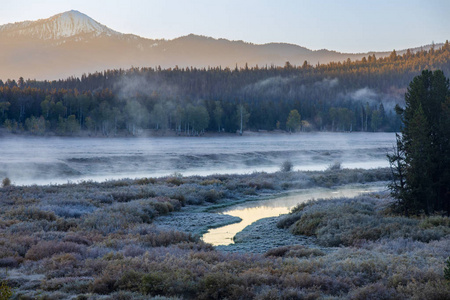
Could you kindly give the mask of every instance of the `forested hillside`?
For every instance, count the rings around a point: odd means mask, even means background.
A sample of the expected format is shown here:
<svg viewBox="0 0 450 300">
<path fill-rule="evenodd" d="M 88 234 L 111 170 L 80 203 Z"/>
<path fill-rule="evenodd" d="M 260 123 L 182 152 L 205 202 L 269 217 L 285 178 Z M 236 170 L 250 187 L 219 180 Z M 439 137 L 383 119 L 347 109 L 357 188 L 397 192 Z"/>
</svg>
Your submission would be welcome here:
<svg viewBox="0 0 450 300">
<path fill-rule="evenodd" d="M 447 77 L 450 70 L 450 46 L 448 41 L 440 48 L 427 51 L 409 51 L 399 56 L 394 50 L 388 58 L 378 58 L 372 55 L 357 61 L 336 62 L 311 66 L 306 62 L 301 66 L 295 66 L 287 62 L 284 67 L 265 66 L 235 69 L 212 67 L 207 69 L 183 68 L 162 69 L 157 67 L 110 70 L 57 81 L 15 80 L 0 81 L 0 124 L 12 132 L 28 131 L 34 134 L 55 133 L 61 135 L 75 135 L 85 130 L 92 134 L 112 136 L 120 132 L 135 135 L 143 129 L 176 130 L 181 134 L 196 135 L 206 131 L 236 132 L 240 127 L 242 117 L 244 130 L 280 130 L 377 131 L 398 131 L 401 122 L 393 109 L 396 104 L 403 105 L 407 84 L 424 69 L 441 69 Z"/>
</svg>

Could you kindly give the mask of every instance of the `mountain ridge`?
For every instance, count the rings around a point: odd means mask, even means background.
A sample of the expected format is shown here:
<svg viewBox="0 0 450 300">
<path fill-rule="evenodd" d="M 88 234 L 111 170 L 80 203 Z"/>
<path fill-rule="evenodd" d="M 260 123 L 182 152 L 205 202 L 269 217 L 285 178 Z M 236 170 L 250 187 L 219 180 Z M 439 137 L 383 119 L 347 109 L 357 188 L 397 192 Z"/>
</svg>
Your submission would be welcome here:
<svg viewBox="0 0 450 300">
<path fill-rule="evenodd" d="M 76 10 L 72 10 L 58 14 L 46 19 L 19 22 L 0 25 L 0 79 L 17 78 L 21 77 L 35 79 L 59 79 L 107 69 L 156 66 L 164 68 L 181 67 L 196 67 L 200 68 L 220 66 L 224 67 L 267 65 L 283 66 L 288 60 L 292 65 L 301 65 L 306 61 L 312 65 L 336 61 L 353 60 L 374 54 L 378 57 L 386 56 L 391 52 L 343 53 L 327 49 L 313 50 L 291 43 L 274 42 L 263 44 L 255 44 L 240 40 L 236 41 L 199 35 L 191 34 L 169 40 L 161 39 L 152 39 L 118 32 Z M 407 50 L 399 50 L 397 54 L 401 54 Z M 428 46 L 414 48 L 420 49 Z"/>
</svg>

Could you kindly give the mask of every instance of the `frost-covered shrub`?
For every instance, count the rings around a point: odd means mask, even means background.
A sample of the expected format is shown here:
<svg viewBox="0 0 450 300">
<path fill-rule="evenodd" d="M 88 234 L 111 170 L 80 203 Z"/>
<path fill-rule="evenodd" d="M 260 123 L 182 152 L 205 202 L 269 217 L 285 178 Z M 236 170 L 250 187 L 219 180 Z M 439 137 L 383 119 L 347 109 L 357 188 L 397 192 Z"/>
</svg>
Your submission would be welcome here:
<svg viewBox="0 0 450 300">
<path fill-rule="evenodd" d="M 204 186 L 213 185 L 218 185 L 222 184 L 222 181 L 218 179 L 214 178 L 209 178 L 211 179 L 206 179 L 200 182 L 199 184 Z"/>
<path fill-rule="evenodd" d="M 326 214 L 321 212 L 316 212 L 309 214 L 305 213 L 301 216 L 299 220 L 294 223 L 292 228 L 291 231 L 293 234 L 301 235 L 305 235 L 309 236 L 316 235 L 316 231 L 320 226 L 322 221 L 326 218 Z"/>
<path fill-rule="evenodd" d="M 268 251 L 264 254 L 267 257 L 273 256 L 274 257 L 299 257 L 297 258 L 305 257 L 320 256 L 324 256 L 325 254 L 324 252 L 319 249 L 315 248 L 310 248 L 300 245 L 295 245 L 291 246 L 284 246 L 276 248 L 274 248 Z"/>
<path fill-rule="evenodd" d="M 8 214 L 9 217 L 17 219 L 22 221 L 39 220 L 55 221 L 57 217 L 56 216 L 53 211 L 44 211 L 37 207 L 25 207 L 23 206 L 16 209 L 11 210 Z"/>
<path fill-rule="evenodd" d="M 369 240 L 374 241 L 383 238 L 409 238 L 420 241 L 427 242 L 434 240 L 438 240 L 450 234 L 450 228 L 447 226 L 441 226 L 429 227 L 432 222 L 439 225 L 448 221 L 442 220 L 427 221 L 426 219 L 421 222 L 419 220 L 398 216 L 384 215 L 384 207 L 390 203 L 387 199 L 373 195 L 371 196 L 361 196 L 353 199 L 345 198 L 329 200 L 321 200 L 309 203 L 287 216 L 282 218 L 277 225 L 282 228 L 289 226 L 292 233 L 299 235 L 316 236 L 319 244 L 326 246 L 355 245 L 362 241 Z"/>
<path fill-rule="evenodd" d="M 50 257 L 56 254 L 65 253 L 69 253 L 84 254 L 86 247 L 81 245 L 70 242 L 43 241 L 42 241 L 37 244 L 32 246 L 26 253 L 25 258 L 31 260 L 39 260 L 48 257 Z"/>
<path fill-rule="evenodd" d="M 183 183 L 183 178 L 179 176 L 172 176 L 174 177 L 170 177 L 166 179 L 166 183 L 170 184 L 171 185 L 179 186 L 183 184 L 184 182 Z"/>
<path fill-rule="evenodd" d="M 88 238 L 84 237 L 79 234 L 69 234 L 64 236 L 63 241 L 68 242 L 70 242 L 82 245 L 90 246 L 93 243 Z"/>
<path fill-rule="evenodd" d="M 337 161 L 334 162 L 327 167 L 327 169 L 328 171 L 339 170 L 341 169 L 341 162 Z"/>
<path fill-rule="evenodd" d="M 133 270 L 128 270 L 130 271 L 126 271 L 116 282 L 115 285 L 118 290 L 125 290 L 134 292 L 138 292 L 141 290 L 142 282 L 141 284 L 144 275 L 145 274 L 141 272 L 137 272 Z"/>
<path fill-rule="evenodd" d="M 389 300 L 402 299 L 395 289 L 387 287 L 387 286 L 381 283 L 373 283 L 375 284 L 370 284 L 358 289 L 353 290 L 349 294 L 349 299 L 356 300 Z"/>
<path fill-rule="evenodd" d="M 288 172 L 292 171 L 293 165 L 293 164 L 290 160 L 286 160 L 281 164 L 280 171 L 283 172 Z"/>
<path fill-rule="evenodd" d="M 2 257 L 4 258 L 0 258 L 0 268 L 15 268 L 19 266 L 19 260 L 15 257 Z"/>
<path fill-rule="evenodd" d="M 90 231 L 91 230 L 96 230 L 104 234 L 108 234 L 127 229 L 134 224 L 142 222 L 141 217 L 117 211 L 112 211 L 98 210 L 93 213 L 85 216 L 84 216 L 80 225 L 82 229 Z"/>
<path fill-rule="evenodd" d="M 275 189 L 274 184 L 270 181 L 265 180 L 261 181 L 252 181 L 248 183 L 248 186 L 253 188 L 257 190 L 262 190 L 267 189 L 271 190 Z"/>
<path fill-rule="evenodd" d="M 324 172 L 306 172 L 306 174 L 310 174 L 310 178 L 316 185 L 328 187 L 345 184 L 356 183 L 363 183 L 379 181 L 387 181 L 392 180 L 392 174 L 388 168 L 381 168 L 368 170 L 358 169 L 339 169 L 332 167 L 332 169 L 328 169 Z"/>
<path fill-rule="evenodd" d="M 97 208 L 91 205 L 82 203 L 77 203 L 79 204 L 60 205 L 62 204 L 56 205 L 50 205 L 42 207 L 50 211 L 53 211 L 57 216 L 67 218 L 78 218 L 86 214 L 93 212 L 93 211 Z"/>
<path fill-rule="evenodd" d="M 207 191 L 206 192 L 204 195 L 204 200 L 207 202 L 215 203 L 219 200 L 223 198 L 224 195 L 223 194 L 221 191 L 213 190 L 215 189 L 211 189 Z"/>
<path fill-rule="evenodd" d="M 137 179 L 136 178 L 135 183 L 139 185 L 143 185 L 156 184 L 157 182 L 158 181 L 154 178 L 148 178 L 144 177 L 144 178 Z"/>
<path fill-rule="evenodd" d="M 176 244 L 184 242 L 194 242 L 198 240 L 191 235 L 180 231 L 172 230 L 161 230 L 155 227 L 151 231 L 147 231 L 144 235 L 139 236 L 139 241 L 144 245 L 148 247 L 156 247 L 167 246 L 172 244 Z"/>
<path fill-rule="evenodd" d="M 137 245 L 129 245 L 125 247 L 124 248 L 122 251 L 124 256 L 127 257 L 135 257 L 143 255 L 145 253 L 146 249 Z"/>
<path fill-rule="evenodd" d="M 209 297 L 215 299 L 225 299 L 230 297 L 233 290 L 233 286 L 239 283 L 238 277 L 231 273 L 227 272 L 209 272 L 199 280 L 199 291 L 201 291 L 201 297 Z"/>
<path fill-rule="evenodd" d="M 450 295 L 450 284 L 441 279 L 437 279 L 424 282 L 411 281 L 402 286 L 398 286 L 398 291 L 409 299 L 420 300 L 448 299 L 449 299 Z"/>
<path fill-rule="evenodd" d="M 309 200 L 309 201 L 301 203 L 294 207 L 289 214 L 281 216 L 278 221 L 277 223 L 277 227 L 280 228 L 288 228 L 296 222 L 301 219 L 303 209 L 308 206 L 313 205 L 311 204 L 315 202 L 315 200 Z"/>
<path fill-rule="evenodd" d="M 427 216 L 419 223 L 419 227 L 426 229 L 429 229 L 435 227 L 439 227 L 441 226 L 445 228 L 450 228 L 450 219 L 449 217 L 439 216 Z"/>
<path fill-rule="evenodd" d="M 47 231 L 54 230 L 56 229 L 55 222 L 50 222 L 43 220 L 38 221 L 28 222 L 23 222 L 14 224 L 7 228 L 7 232 L 14 235 L 31 234 L 34 232 Z"/>
<path fill-rule="evenodd" d="M 48 259 L 44 260 L 43 267 L 47 278 L 53 278 L 71 276 L 75 275 L 76 271 L 75 269 L 81 266 L 80 262 L 82 258 L 79 254 L 69 253 L 65 253 L 61 254 L 57 254 Z"/>
<path fill-rule="evenodd" d="M 116 291 L 116 282 L 117 280 L 111 275 L 113 274 L 105 274 L 105 275 L 99 278 L 95 279 L 93 283 L 90 286 L 90 291 L 93 293 L 97 294 L 106 295 Z"/>
</svg>

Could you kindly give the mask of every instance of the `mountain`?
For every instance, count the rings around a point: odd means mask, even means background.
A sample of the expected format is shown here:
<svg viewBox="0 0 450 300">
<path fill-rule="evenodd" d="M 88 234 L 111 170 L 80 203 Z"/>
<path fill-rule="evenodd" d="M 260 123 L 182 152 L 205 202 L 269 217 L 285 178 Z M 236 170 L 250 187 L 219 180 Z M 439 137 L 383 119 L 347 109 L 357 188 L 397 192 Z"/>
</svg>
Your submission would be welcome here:
<svg viewBox="0 0 450 300">
<path fill-rule="evenodd" d="M 73 10 L 65 13 L 58 14 L 48 19 L 35 21 L 36 22 L 28 21 L 0 26 L 0 30 L 4 35 L 2 36 L 11 38 L 18 37 L 24 37 L 35 38 L 45 40 L 56 40 L 83 34 L 93 34 L 97 36 L 104 34 L 109 36 L 114 35 L 119 35 L 121 34 L 97 22 L 86 15 L 77 11 Z"/>
<path fill-rule="evenodd" d="M 163 68 L 184 67 L 228 67 L 233 68 L 237 65 L 243 67 L 246 63 L 250 66 L 283 65 L 288 61 L 294 65 L 302 65 L 305 60 L 312 65 L 334 61 L 342 61 L 348 58 L 355 60 L 368 55 L 368 53 L 351 54 L 325 50 L 314 51 L 297 45 L 282 43 L 274 43 L 258 45 L 241 41 L 232 41 L 224 39 L 217 39 L 192 34 L 171 40 L 153 40 L 130 34 L 124 34 L 113 30 L 82 13 L 72 10 L 45 19 L 8 24 L 0 26 L 0 80 L 15 79 L 21 77 L 41 80 L 46 79 L 59 79 L 107 69 L 138 67 L 154 67 L 159 66 Z M 390 52 L 375 52 L 377 57 L 386 56 Z"/>
</svg>

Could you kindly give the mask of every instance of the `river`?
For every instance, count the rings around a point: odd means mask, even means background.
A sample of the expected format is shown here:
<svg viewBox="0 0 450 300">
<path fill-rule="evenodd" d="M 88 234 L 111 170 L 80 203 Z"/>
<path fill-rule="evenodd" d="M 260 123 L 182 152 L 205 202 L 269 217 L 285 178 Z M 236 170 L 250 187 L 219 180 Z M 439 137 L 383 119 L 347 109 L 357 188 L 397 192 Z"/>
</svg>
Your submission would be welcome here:
<svg viewBox="0 0 450 300">
<path fill-rule="evenodd" d="M 340 162 L 344 168 L 372 168 L 389 166 L 385 157 L 395 143 L 395 133 L 320 133 L 280 134 L 254 134 L 246 136 L 206 137 L 121 138 L 50 138 L 28 137 L 0 137 L 0 178 L 9 177 L 13 184 L 22 185 L 76 182 L 82 180 L 104 181 L 112 179 L 165 176 L 178 172 L 185 176 L 194 175 L 206 175 L 223 173 L 242 174 L 257 171 L 273 172 L 279 169 L 282 162 L 288 159 L 294 164 L 294 170 L 322 170 L 335 162 Z"/>
<path fill-rule="evenodd" d="M 229 245 L 234 243 L 233 238 L 236 234 L 251 224 L 263 218 L 275 217 L 280 215 L 289 213 L 296 205 L 315 199 L 329 199 L 343 197 L 354 197 L 361 194 L 378 191 L 385 190 L 387 186 L 383 183 L 371 183 L 373 184 L 352 185 L 342 186 L 334 188 L 317 188 L 307 189 L 295 192 L 279 197 L 257 201 L 247 202 L 220 210 L 218 213 L 239 217 L 242 221 L 232 224 L 217 228 L 211 229 L 203 235 L 202 240 L 215 246 Z"/>
</svg>

